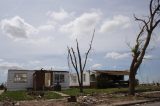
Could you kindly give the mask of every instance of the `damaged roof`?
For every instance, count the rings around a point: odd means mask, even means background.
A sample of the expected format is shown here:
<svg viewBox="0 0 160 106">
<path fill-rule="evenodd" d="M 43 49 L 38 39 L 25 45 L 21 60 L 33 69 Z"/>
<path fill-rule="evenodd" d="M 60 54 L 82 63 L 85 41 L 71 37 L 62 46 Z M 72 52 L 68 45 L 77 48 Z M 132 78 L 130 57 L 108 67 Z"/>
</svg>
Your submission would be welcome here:
<svg viewBox="0 0 160 106">
<path fill-rule="evenodd" d="M 127 70 L 93 70 L 97 73 L 102 73 L 110 75 L 129 75 L 129 71 Z"/>
</svg>

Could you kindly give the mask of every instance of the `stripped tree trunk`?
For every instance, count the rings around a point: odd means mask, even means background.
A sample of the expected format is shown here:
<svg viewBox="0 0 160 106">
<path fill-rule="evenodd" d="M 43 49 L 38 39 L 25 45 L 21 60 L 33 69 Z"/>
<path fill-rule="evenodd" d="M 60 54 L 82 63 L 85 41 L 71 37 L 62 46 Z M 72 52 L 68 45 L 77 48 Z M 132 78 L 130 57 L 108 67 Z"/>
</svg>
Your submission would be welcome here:
<svg viewBox="0 0 160 106">
<path fill-rule="evenodd" d="M 136 39 L 136 43 L 134 47 L 132 49 L 132 55 L 133 57 L 132 62 L 130 66 L 129 84 L 129 93 L 130 95 L 134 95 L 135 93 L 135 76 L 144 58 L 147 48 L 149 45 L 151 38 L 153 34 L 152 34 L 154 30 L 160 22 L 160 0 L 152 0 L 150 1 L 149 10 L 149 14 L 147 18 L 148 19 L 142 19 L 135 17 L 135 20 L 141 22 L 142 24 L 142 28 L 141 26 L 140 31 Z"/>
<path fill-rule="evenodd" d="M 82 93 L 83 91 L 83 73 L 85 69 L 85 67 L 87 63 L 88 56 L 92 47 L 92 44 L 94 36 L 95 30 L 94 30 L 91 41 L 89 47 L 89 48 L 86 53 L 85 55 L 85 59 L 83 63 L 82 64 L 81 54 L 79 48 L 79 44 L 77 39 L 76 42 L 77 43 L 76 46 L 77 47 L 76 50 L 78 52 L 74 52 L 76 51 L 71 47 L 70 49 L 68 46 L 68 65 L 70 65 L 70 60 L 71 62 L 71 63 L 76 72 L 79 85 L 80 92 Z"/>
</svg>

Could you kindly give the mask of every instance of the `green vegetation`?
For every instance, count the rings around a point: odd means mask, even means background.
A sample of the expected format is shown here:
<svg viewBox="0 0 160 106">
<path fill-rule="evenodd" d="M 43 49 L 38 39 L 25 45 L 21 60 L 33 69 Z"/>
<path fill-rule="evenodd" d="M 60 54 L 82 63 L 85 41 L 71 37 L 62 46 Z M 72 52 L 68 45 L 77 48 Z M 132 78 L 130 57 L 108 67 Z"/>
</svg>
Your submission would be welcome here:
<svg viewBox="0 0 160 106">
<path fill-rule="evenodd" d="M 90 88 L 86 88 L 88 89 L 84 89 L 84 94 L 83 92 L 84 95 L 88 94 L 97 93 L 105 93 L 109 94 L 114 93 L 128 93 L 128 88 L 110 88 L 102 89 Z M 155 91 L 160 91 L 160 86 L 146 85 L 144 86 L 137 86 L 136 88 L 136 92 L 140 92 Z M 72 89 L 68 89 L 61 92 L 72 96 L 76 96 L 80 95 L 79 89 L 77 88 L 70 88 Z"/>
<path fill-rule="evenodd" d="M 53 92 L 54 91 L 49 91 L 45 92 L 44 98 L 47 99 L 58 99 L 62 98 L 62 96 L 58 94 Z"/>
<path fill-rule="evenodd" d="M 7 92 L 3 92 L 0 96 L 0 101 L 7 100 L 19 101 L 22 100 L 29 100 L 38 99 L 38 95 L 31 95 L 27 93 L 29 92 L 25 91 L 5 91 Z M 45 95 L 41 98 L 44 99 L 56 99 L 63 98 L 61 96 L 51 91 L 45 91 L 44 94 Z"/>
<path fill-rule="evenodd" d="M 143 85 L 145 86 L 140 85 L 136 87 L 136 92 L 143 92 L 156 91 L 160 91 L 160 86 L 148 85 Z"/>
<path fill-rule="evenodd" d="M 43 95 L 41 99 L 59 99 L 63 97 L 58 94 L 54 93 L 54 91 L 44 91 L 46 92 L 40 91 L 33 92 L 21 91 L 5 91 L 7 92 L 3 92 L 0 96 L 0 101 L 7 100 L 19 101 L 22 100 L 28 100 L 39 99 L 38 96 L 39 95 Z M 91 88 L 87 88 L 89 89 L 84 89 L 84 93 L 83 93 L 84 95 L 96 93 L 105 93 L 109 94 L 114 93 L 126 93 L 128 92 L 128 88 L 111 88 L 101 89 Z M 136 88 L 136 92 L 140 92 L 155 91 L 160 91 L 160 86 L 146 85 L 144 86 L 137 86 Z M 61 91 L 61 92 L 72 96 L 76 96 L 81 95 L 78 88 L 73 88 L 69 89 Z"/>
<path fill-rule="evenodd" d="M 28 93 L 24 91 L 6 91 L 8 92 L 3 92 L 0 96 L 0 101 L 8 99 L 11 100 L 17 100 L 15 101 L 24 100 L 29 100 L 33 99 L 33 97 L 26 94 Z"/>
<path fill-rule="evenodd" d="M 102 89 L 90 88 L 86 88 L 88 89 L 84 89 L 84 96 L 86 94 L 99 93 L 109 93 L 107 94 L 111 93 L 122 92 L 127 92 L 128 89 L 126 88 L 112 88 Z M 80 95 L 79 90 L 78 88 L 70 88 L 72 89 L 68 89 L 61 92 L 63 93 L 74 96 Z"/>
</svg>

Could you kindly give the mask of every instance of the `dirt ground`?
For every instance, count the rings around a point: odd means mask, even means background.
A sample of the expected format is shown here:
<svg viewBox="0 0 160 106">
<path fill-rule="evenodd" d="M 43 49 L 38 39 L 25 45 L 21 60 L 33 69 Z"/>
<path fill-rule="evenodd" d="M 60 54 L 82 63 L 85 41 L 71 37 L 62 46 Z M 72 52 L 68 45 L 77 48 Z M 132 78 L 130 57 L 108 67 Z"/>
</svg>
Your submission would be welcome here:
<svg viewBox="0 0 160 106">
<path fill-rule="evenodd" d="M 67 98 L 56 100 L 50 99 L 52 100 L 41 100 L 43 99 L 37 100 L 23 101 L 13 102 L 13 101 L 11 102 L 7 101 L 3 101 L 3 103 L 0 103 L 0 106 L 96 106 L 101 104 L 105 104 L 106 106 L 111 105 L 113 104 L 111 103 L 116 103 L 126 101 L 133 101 L 138 100 L 142 99 L 141 100 L 145 99 L 160 98 L 160 91 L 158 92 L 154 92 L 142 93 L 138 94 L 135 96 L 129 96 L 123 93 L 113 94 L 97 94 L 84 96 L 80 96 L 77 98 L 77 102 L 67 102 Z"/>
<path fill-rule="evenodd" d="M 69 103 L 65 100 L 31 100 L 29 101 L 24 101 L 14 102 L 16 103 L 12 102 L 3 102 L 3 104 L 0 104 L 0 106 L 77 106 L 76 103 Z"/>
</svg>

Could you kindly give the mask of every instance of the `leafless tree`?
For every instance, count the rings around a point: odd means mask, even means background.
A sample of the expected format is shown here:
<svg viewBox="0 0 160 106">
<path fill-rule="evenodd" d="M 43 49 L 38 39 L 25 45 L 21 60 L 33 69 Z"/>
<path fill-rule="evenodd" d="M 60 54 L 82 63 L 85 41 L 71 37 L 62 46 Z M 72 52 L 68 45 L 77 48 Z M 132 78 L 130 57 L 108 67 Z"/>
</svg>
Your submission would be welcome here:
<svg viewBox="0 0 160 106">
<path fill-rule="evenodd" d="M 77 39 L 76 42 L 76 50 L 72 49 L 74 48 L 72 47 L 69 48 L 68 46 L 68 64 L 70 64 L 70 61 L 73 67 L 76 72 L 78 80 L 80 92 L 82 93 L 83 91 L 83 73 L 85 69 L 87 62 L 88 56 L 91 50 L 94 37 L 95 31 L 96 30 L 94 30 L 91 41 L 90 42 L 89 48 L 88 49 L 86 53 L 85 54 L 85 58 L 83 63 L 82 60 L 81 53 L 79 47 L 79 43 Z"/>
<path fill-rule="evenodd" d="M 129 93 L 130 95 L 134 95 L 135 93 L 135 76 L 143 60 L 148 46 L 153 35 L 153 32 L 158 25 L 159 25 L 160 21 L 160 0 L 151 0 L 149 6 L 149 13 L 147 17 L 142 19 L 140 18 L 136 18 L 138 17 L 134 16 L 135 20 L 141 23 L 141 25 L 140 30 L 136 38 L 136 42 L 133 48 L 132 49 L 132 54 L 133 58 L 130 66 L 129 85 Z"/>
</svg>

